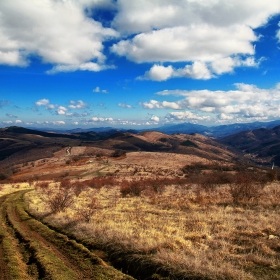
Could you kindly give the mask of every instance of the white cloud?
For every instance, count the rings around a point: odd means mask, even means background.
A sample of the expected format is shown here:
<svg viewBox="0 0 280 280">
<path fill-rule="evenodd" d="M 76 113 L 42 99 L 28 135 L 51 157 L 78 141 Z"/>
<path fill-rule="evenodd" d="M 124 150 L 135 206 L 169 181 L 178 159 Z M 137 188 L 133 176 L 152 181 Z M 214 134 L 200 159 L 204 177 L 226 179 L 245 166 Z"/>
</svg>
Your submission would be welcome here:
<svg viewBox="0 0 280 280">
<path fill-rule="evenodd" d="M 66 124 L 65 121 L 52 121 L 48 123 L 51 123 L 49 124 L 58 125 L 65 125 Z"/>
<path fill-rule="evenodd" d="M 101 88 L 97 86 L 94 90 L 93 88 L 93 92 L 98 93 L 107 93 L 109 92 L 105 89 L 99 89 Z"/>
<path fill-rule="evenodd" d="M 206 25 L 194 26 L 194 25 L 183 27 L 182 26 L 152 31 L 148 33 L 142 33 L 137 35 L 131 40 L 123 40 L 112 46 L 112 51 L 121 56 L 125 56 L 129 59 L 138 63 L 145 62 L 150 62 L 161 61 L 159 62 L 200 61 L 210 62 L 218 59 L 235 54 L 254 54 L 254 49 L 251 42 L 256 41 L 257 38 L 253 31 L 248 26 L 218 27 Z"/>
<path fill-rule="evenodd" d="M 222 120 L 232 120 L 233 118 L 233 116 L 225 114 L 226 113 L 222 113 L 219 115 L 219 119 Z"/>
<path fill-rule="evenodd" d="M 55 74 L 59 72 L 74 72 L 78 70 L 83 71 L 90 71 L 97 72 L 110 68 L 109 66 L 100 65 L 97 63 L 90 62 L 86 63 L 79 64 L 65 65 L 58 65 L 54 67 L 46 72 L 48 74 Z"/>
<path fill-rule="evenodd" d="M 173 66 L 169 66 L 165 67 L 164 66 L 155 64 L 150 70 L 145 73 L 143 77 L 138 77 L 139 80 L 143 79 L 157 81 L 164 81 L 172 77 L 174 71 L 172 67 Z"/>
<path fill-rule="evenodd" d="M 268 5 L 266 0 L 255 0 L 253 6 L 250 1 L 238 0 L 178 0 L 174 1 L 166 0 L 140 0 L 136 1 L 126 0 L 118 0 L 117 4 L 119 11 L 113 22 L 113 26 L 123 33 L 133 34 L 143 32 L 147 32 L 156 29 L 162 29 L 168 27 L 198 25 L 206 23 L 213 26 L 220 27 L 220 26 L 245 25 L 255 28 L 265 23 L 270 16 L 279 12 L 280 8 L 280 4 L 278 0 L 270 0 Z"/>
<path fill-rule="evenodd" d="M 23 1 L 19 0 L 11 1 L 0 1 L 0 9 L 1 13 L 0 22 L 0 38 L 1 42 L 0 51 L 0 63 L 11 65 L 25 66 L 29 64 L 28 57 L 34 54 L 38 55 L 44 62 L 56 65 L 49 73 L 53 73 L 61 71 L 73 71 L 80 70 L 99 71 L 106 68 L 105 63 L 106 58 L 103 53 L 103 41 L 112 37 L 118 36 L 117 32 L 112 29 L 103 27 L 102 24 L 87 16 L 86 11 L 91 9 L 95 6 L 110 1 L 59 1 L 51 0 L 39 1 L 27 0 Z"/>
<path fill-rule="evenodd" d="M 15 119 L 15 123 L 18 124 L 22 123 L 22 120 L 17 119 L 16 121 Z"/>
<path fill-rule="evenodd" d="M 173 112 L 169 113 L 166 117 L 168 119 L 175 120 L 186 121 L 193 120 L 200 121 L 204 120 L 205 121 L 210 120 L 210 117 L 208 116 L 201 116 L 193 113 L 189 111 L 184 111 L 186 112 Z"/>
<path fill-rule="evenodd" d="M 63 106 L 59 106 L 57 109 L 57 114 L 60 115 L 65 115 L 66 114 L 67 108 Z"/>
<path fill-rule="evenodd" d="M 113 118 L 109 117 L 110 118 L 97 117 L 93 117 L 91 120 L 95 122 L 112 122 L 115 120 Z"/>
<path fill-rule="evenodd" d="M 154 123 L 158 123 L 160 120 L 161 119 L 157 116 L 153 115 L 150 119 L 150 120 L 156 122 Z"/>
<path fill-rule="evenodd" d="M 68 107 L 72 109 L 81 109 L 86 108 L 88 107 L 87 103 L 83 102 L 82 100 L 76 101 L 71 100 L 70 103 L 70 105 Z"/>
<path fill-rule="evenodd" d="M 225 57 L 214 61 L 210 63 L 207 63 L 199 61 L 195 61 L 194 63 L 186 65 L 184 68 L 180 68 L 176 69 L 170 65 L 166 67 L 156 64 L 152 66 L 150 70 L 145 72 L 144 76 L 139 77 L 136 79 L 143 80 L 164 81 L 171 78 L 179 78 L 181 77 L 206 80 L 228 72 L 233 72 L 235 67 L 258 67 L 263 58 L 259 59 L 259 61 L 255 61 L 254 57 L 249 56 L 244 59 L 237 56 L 235 57 Z"/>
<path fill-rule="evenodd" d="M 205 116 L 205 113 L 214 120 L 214 119 L 227 120 L 235 119 L 246 120 L 263 120 L 280 118 L 280 88 L 278 84 L 273 88 L 267 89 L 259 88 L 255 85 L 239 83 L 235 84 L 236 89 L 227 91 L 193 90 L 195 91 L 174 90 L 172 91 L 165 90 L 156 94 L 166 96 L 171 95 L 184 97 L 183 99 L 173 102 L 178 108 L 176 109 L 188 110 L 187 113 L 183 112 L 171 112 L 168 116 L 178 120 L 180 119 L 191 118 L 191 113 L 197 115 Z M 154 109 L 160 109 L 165 108 L 162 101 L 151 100 L 142 104 L 143 108 Z"/>
<path fill-rule="evenodd" d="M 202 79 L 206 80 L 212 78 L 213 76 L 213 75 L 205 63 L 197 61 L 196 61 L 191 65 L 186 65 L 185 68 L 181 69 L 178 69 L 174 74 L 175 77 L 182 77 L 198 79 Z"/>
<path fill-rule="evenodd" d="M 148 109 L 165 109 L 182 109 L 180 105 L 178 103 L 174 102 L 163 101 L 163 102 L 158 101 L 154 100 L 150 100 L 149 102 L 140 103 L 140 106 L 141 104 L 143 108 Z"/>
<path fill-rule="evenodd" d="M 253 43 L 259 40 L 259 35 L 254 33 L 254 29 L 266 23 L 268 19 L 280 12 L 280 2 L 276 0 L 270 1 L 268 6 L 266 0 L 260 0 L 254 1 L 254 5 L 247 1 L 239 0 L 180 0 L 176 1 L 162 0 L 140 0 L 136 2 L 128 0 L 118 0 L 117 5 L 119 10 L 113 22 L 113 26 L 124 35 L 124 39 L 116 43 L 111 47 L 111 51 L 130 60 L 138 63 L 149 62 L 187 62 L 186 68 L 176 69 L 171 66 L 160 66 L 156 64 L 142 76 L 137 78 L 158 81 L 162 81 L 176 77 L 184 77 L 198 79 L 209 79 L 221 74 L 233 72 L 236 67 L 257 67 L 261 60 L 255 61 L 255 51 Z M 132 38 L 126 39 L 126 35 L 132 35 Z M 280 30 L 277 35 L 280 42 Z"/>
<path fill-rule="evenodd" d="M 38 101 L 34 103 L 38 106 L 43 106 L 47 109 L 54 109 L 55 107 L 55 105 L 50 103 L 51 102 L 47 99 L 40 99 L 42 100 L 38 100 Z"/>
<path fill-rule="evenodd" d="M 131 105 L 124 103 L 119 103 L 118 106 L 124 108 L 130 108 L 128 109 L 133 108 L 132 105 Z"/>
</svg>

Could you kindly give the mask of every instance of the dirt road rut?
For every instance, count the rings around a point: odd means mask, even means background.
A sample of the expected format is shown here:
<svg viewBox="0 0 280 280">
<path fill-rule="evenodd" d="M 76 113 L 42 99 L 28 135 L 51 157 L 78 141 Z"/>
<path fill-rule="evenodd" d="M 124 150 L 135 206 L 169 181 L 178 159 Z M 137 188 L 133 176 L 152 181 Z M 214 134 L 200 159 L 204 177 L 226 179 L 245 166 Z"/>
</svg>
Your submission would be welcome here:
<svg viewBox="0 0 280 280">
<path fill-rule="evenodd" d="M 108 265 L 82 245 L 64 235 L 56 232 L 28 215 L 24 208 L 24 202 L 23 197 L 26 191 L 19 191 L 14 193 L 0 197 L 0 280 L 39 279 L 52 279 L 56 280 L 95 279 L 100 280 L 113 279 L 132 280 L 133 278 L 128 276 Z"/>
</svg>

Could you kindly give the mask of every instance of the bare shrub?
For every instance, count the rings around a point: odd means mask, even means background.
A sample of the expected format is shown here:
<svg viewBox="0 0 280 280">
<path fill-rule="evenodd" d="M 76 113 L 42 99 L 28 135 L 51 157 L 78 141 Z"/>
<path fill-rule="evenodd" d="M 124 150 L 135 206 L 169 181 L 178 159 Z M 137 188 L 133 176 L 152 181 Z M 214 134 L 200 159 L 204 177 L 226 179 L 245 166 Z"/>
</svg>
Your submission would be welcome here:
<svg viewBox="0 0 280 280">
<path fill-rule="evenodd" d="M 121 186 L 120 191 L 122 196 L 124 197 L 128 195 L 135 196 L 140 196 L 141 192 L 145 189 L 145 183 L 141 180 L 134 180 L 130 182 L 126 181 L 123 181 L 121 184 Z"/>
<path fill-rule="evenodd" d="M 43 192 L 44 192 L 48 189 L 49 185 L 49 183 L 47 182 L 37 182 L 34 187 L 36 188 L 34 189 L 38 192 L 42 191 Z"/>
<path fill-rule="evenodd" d="M 77 181 L 72 183 L 73 187 L 73 190 L 76 197 L 80 197 L 79 196 L 82 192 L 82 191 L 86 190 L 87 187 L 84 182 L 81 182 Z"/>
<path fill-rule="evenodd" d="M 219 185 L 231 183 L 233 180 L 233 179 L 232 175 L 220 170 L 219 170 L 208 173 L 206 173 L 198 178 L 198 183 L 200 187 L 206 191 L 211 191 L 217 187 Z"/>
<path fill-rule="evenodd" d="M 68 180 L 64 179 L 59 182 L 53 187 L 50 187 L 50 183 L 46 189 L 45 185 L 43 189 L 41 184 L 40 188 L 41 186 L 41 191 L 43 191 L 43 196 L 42 198 L 45 203 L 50 209 L 52 213 L 55 213 L 63 211 L 74 203 L 74 196 L 75 194 L 74 190 L 75 186 Z"/>
<path fill-rule="evenodd" d="M 256 181 L 256 178 L 253 178 L 254 174 L 247 173 L 243 172 L 245 173 L 238 173 L 234 181 L 231 185 L 229 191 L 232 197 L 233 201 L 233 203 L 238 204 L 244 203 L 246 204 L 250 202 L 257 202 L 261 196 L 262 194 L 263 184 L 260 184 L 262 183 Z"/>
<path fill-rule="evenodd" d="M 77 214 L 80 219 L 84 220 L 88 223 L 90 222 L 91 218 L 98 208 L 99 207 L 99 203 L 97 198 L 96 197 L 92 197 L 91 201 L 87 204 L 82 207 L 77 209 Z"/>
<path fill-rule="evenodd" d="M 101 187 L 106 186 L 113 186 L 117 184 L 117 183 L 114 177 L 112 176 L 106 176 L 102 177 L 95 177 L 89 180 L 84 181 L 84 184 L 92 188 L 100 189 Z"/>
</svg>

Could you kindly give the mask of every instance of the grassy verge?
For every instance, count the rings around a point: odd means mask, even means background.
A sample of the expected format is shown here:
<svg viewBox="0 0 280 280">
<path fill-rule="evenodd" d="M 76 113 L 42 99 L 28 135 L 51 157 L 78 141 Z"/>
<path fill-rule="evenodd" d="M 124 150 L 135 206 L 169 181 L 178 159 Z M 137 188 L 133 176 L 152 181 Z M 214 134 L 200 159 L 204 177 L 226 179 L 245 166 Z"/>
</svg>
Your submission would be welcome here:
<svg viewBox="0 0 280 280">
<path fill-rule="evenodd" d="M 109 279 L 133 279 L 108 266 L 100 259 L 90 252 L 83 246 L 72 240 L 69 240 L 67 236 L 57 233 L 41 223 L 31 218 L 24 210 L 24 204 L 22 198 L 24 192 L 20 192 L 9 196 L 9 203 L 7 208 L 8 218 L 17 233 L 29 246 L 29 250 L 33 252 L 34 257 L 40 265 L 40 269 L 43 270 L 44 279 L 57 279 L 61 280 L 66 279 L 78 279 L 83 276 L 78 273 L 82 271 L 84 275 L 90 275 L 102 280 Z M 62 259 L 62 255 L 66 256 L 67 260 Z M 74 265 L 79 268 L 79 270 L 73 269 Z M 72 267 L 67 262 L 70 260 Z M 50 249 L 49 246 L 55 246 Z"/>
<path fill-rule="evenodd" d="M 28 273 L 28 268 L 23 259 L 22 256 L 19 244 L 18 245 L 18 240 L 14 237 L 13 230 L 6 225 L 5 210 L 6 205 L 5 203 L 7 196 L 0 197 L 0 225 L 1 223 L 0 230 L 0 235 L 2 251 L 3 263 L 2 272 L 4 275 L 2 276 L 8 279 L 20 280 L 21 279 L 33 279 Z"/>
</svg>

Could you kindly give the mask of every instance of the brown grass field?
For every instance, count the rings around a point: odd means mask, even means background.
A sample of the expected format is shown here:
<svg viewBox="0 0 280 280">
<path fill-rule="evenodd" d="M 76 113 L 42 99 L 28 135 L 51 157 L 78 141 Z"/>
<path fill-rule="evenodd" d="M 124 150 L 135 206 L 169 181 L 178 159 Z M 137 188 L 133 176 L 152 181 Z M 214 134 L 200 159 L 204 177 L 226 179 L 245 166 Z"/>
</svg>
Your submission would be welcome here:
<svg viewBox="0 0 280 280">
<path fill-rule="evenodd" d="M 279 208 L 280 191 L 279 184 L 276 182 L 265 185 L 261 191 L 261 196 L 254 201 L 245 200 L 235 204 L 230 193 L 229 186 L 225 185 L 216 186 L 210 190 L 201 189 L 198 185 L 188 184 L 165 186 L 164 190 L 157 192 L 152 191 L 148 188 L 144 189 L 139 196 L 129 195 L 123 196 L 119 186 L 104 186 L 100 188 L 85 188 L 65 210 L 54 214 L 49 214 L 50 210 L 46 204 L 46 191 L 39 187 L 26 195 L 30 212 L 38 217 L 44 217 L 44 221 L 94 248 L 106 251 L 113 255 L 112 262 L 116 258 L 123 258 L 123 263 L 128 262 L 127 266 L 132 267 L 133 276 L 149 274 L 151 269 L 171 279 L 279 279 L 280 274 L 280 248 L 279 235 L 280 231 Z M 49 186 L 54 189 L 55 185 Z"/>
<path fill-rule="evenodd" d="M 26 211 L 32 216 L 55 229 L 80 242 L 107 262 L 137 279 L 280 279 L 280 184 L 275 173 L 251 168 L 239 171 L 233 170 L 230 162 L 221 164 L 195 156 L 166 153 L 132 152 L 123 157 L 113 159 L 105 156 L 101 158 L 81 157 L 69 160 L 62 152 L 53 158 L 35 162 L 33 168 L 29 165 L 23 166 L 13 179 L 29 178 L 29 184 L 2 185 L 1 195 L 23 188 L 29 188 L 33 190 L 25 194 Z M 190 167 L 186 172 L 181 169 L 186 165 Z M 86 151 L 76 151 L 76 156 Z M 211 166 L 210 170 L 206 170 L 206 166 Z M 213 166 L 218 166 L 217 170 L 213 170 Z"/>
</svg>

